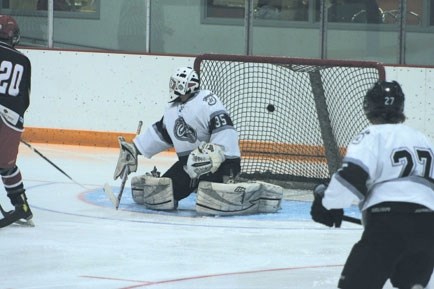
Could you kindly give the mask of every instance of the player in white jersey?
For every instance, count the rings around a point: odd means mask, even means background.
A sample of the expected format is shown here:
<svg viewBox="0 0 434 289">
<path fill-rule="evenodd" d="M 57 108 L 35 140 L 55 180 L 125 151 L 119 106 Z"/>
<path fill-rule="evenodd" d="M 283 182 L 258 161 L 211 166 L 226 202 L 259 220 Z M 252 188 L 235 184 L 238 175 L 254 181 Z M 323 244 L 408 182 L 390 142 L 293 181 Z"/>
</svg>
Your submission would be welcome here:
<svg viewBox="0 0 434 289">
<path fill-rule="evenodd" d="M 136 177 L 132 179 L 133 198 L 137 203 L 142 204 L 151 209 L 160 209 L 165 210 L 176 209 L 178 201 L 188 196 L 197 189 L 198 182 L 204 180 L 218 183 L 222 183 L 225 177 L 234 177 L 240 173 L 240 154 L 238 134 L 234 127 L 228 112 L 216 94 L 208 90 L 201 90 L 197 73 L 191 67 L 182 67 L 177 69 L 171 77 L 169 87 L 170 91 L 169 104 L 164 113 L 163 117 L 134 139 L 132 143 L 121 142 L 121 154 L 115 174 L 115 179 L 122 174 L 124 166 L 128 163 L 130 172 L 136 171 L 137 164 L 136 159 L 138 153 L 149 159 L 158 153 L 174 147 L 179 160 L 162 175 L 162 179 L 157 179 L 152 176 Z"/>
<path fill-rule="evenodd" d="M 351 141 L 347 149 L 341 168 L 333 175 L 328 186 L 320 185 L 314 189 L 315 197 L 311 210 L 313 220 L 331 227 L 340 227 L 344 208 L 349 206 L 357 200 L 363 216 L 364 231 L 360 240 L 354 245 L 341 274 L 338 287 L 344 289 L 381 289 L 389 278 L 394 287 L 402 289 L 425 288 L 433 272 L 434 258 L 434 149 L 427 137 L 420 132 L 403 124 L 405 120 L 404 109 L 404 95 L 399 83 L 382 81 L 375 84 L 365 95 L 363 107 L 366 115 L 371 124 Z"/>
</svg>

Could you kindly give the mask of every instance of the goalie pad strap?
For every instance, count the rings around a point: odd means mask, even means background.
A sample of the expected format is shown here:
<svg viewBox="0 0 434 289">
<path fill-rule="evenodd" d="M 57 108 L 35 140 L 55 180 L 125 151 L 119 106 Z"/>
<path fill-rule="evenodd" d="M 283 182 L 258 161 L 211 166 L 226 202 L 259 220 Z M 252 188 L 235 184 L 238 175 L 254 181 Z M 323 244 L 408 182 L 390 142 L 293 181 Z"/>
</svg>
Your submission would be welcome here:
<svg viewBox="0 0 434 289">
<path fill-rule="evenodd" d="M 215 183 L 211 182 L 201 181 L 198 186 L 196 205 L 196 210 L 198 213 L 215 215 L 236 215 L 262 213 L 272 213 L 277 212 L 280 208 L 281 201 L 283 196 L 283 188 L 279 186 L 263 182 L 247 182 L 231 184 Z"/>
<path fill-rule="evenodd" d="M 146 208 L 154 210 L 173 210 L 177 208 L 177 202 L 174 198 L 173 190 L 172 185 L 172 180 L 169 178 L 159 178 L 147 175 L 133 177 L 131 181 L 132 193 L 133 200 L 137 203 L 145 206 Z"/>
</svg>

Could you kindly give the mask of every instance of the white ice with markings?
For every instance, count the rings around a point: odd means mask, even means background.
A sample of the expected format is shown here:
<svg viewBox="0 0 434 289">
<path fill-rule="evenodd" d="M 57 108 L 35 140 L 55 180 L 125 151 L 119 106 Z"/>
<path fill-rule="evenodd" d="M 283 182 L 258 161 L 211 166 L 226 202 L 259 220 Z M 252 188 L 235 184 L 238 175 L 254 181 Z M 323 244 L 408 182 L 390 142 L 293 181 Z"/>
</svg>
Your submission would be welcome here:
<svg viewBox="0 0 434 289">
<path fill-rule="evenodd" d="M 38 150 L 71 177 L 73 182 L 41 157 L 26 147 L 21 145 L 18 164 L 22 172 L 36 226 L 32 228 L 13 225 L 0 230 L 0 289 L 69 288 L 116 289 L 139 288 L 168 289 L 245 289 L 274 288 L 302 289 L 317 288 L 322 289 L 335 288 L 343 265 L 352 246 L 360 237 L 362 229 L 359 225 L 344 223 L 340 229 L 331 229 L 311 221 L 309 217 L 310 202 L 284 200 L 282 210 L 275 214 L 232 217 L 199 217 L 194 210 L 194 194 L 181 202 L 178 212 L 157 213 L 146 210 L 132 202 L 129 179 L 119 209 L 116 211 L 101 189 L 105 182 L 109 182 L 116 194 L 119 190 L 120 180 L 114 181 L 112 177 L 118 154 L 118 149 L 111 149 L 41 144 L 31 144 Z M 163 153 L 150 160 L 140 159 L 138 173 L 150 171 L 155 164 L 163 173 L 176 158 L 173 154 Z M 11 208 L 4 189 L 0 189 L 0 203 L 7 209 Z M 357 217 L 359 212 L 353 208 L 345 213 Z M 391 289 L 388 282 L 384 288 Z"/>
</svg>

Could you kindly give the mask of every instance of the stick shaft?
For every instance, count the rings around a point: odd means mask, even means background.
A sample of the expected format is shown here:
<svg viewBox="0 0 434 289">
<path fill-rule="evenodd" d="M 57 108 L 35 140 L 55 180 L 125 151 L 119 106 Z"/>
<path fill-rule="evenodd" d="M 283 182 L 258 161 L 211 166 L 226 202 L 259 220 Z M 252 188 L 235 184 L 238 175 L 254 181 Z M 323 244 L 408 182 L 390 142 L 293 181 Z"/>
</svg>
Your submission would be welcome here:
<svg viewBox="0 0 434 289">
<path fill-rule="evenodd" d="M 139 135 L 140 134 L 143 123 L 144 122 L 140 120 L 138 124 L 138 129 L 137 127 L 136 135 Z"/>
<path fill-rule="evenodd" d="M 121 185 L 120 190 L 117 197 L 116 207 L 116 211 L 119 207 L 120 203 L 122 197 L 126 182 L 127 181 L 129 172 L 128 168 L 129 167 L 125 168 L 124 174 L 123 176 Z"/>
<path fill-rule="evenodd" d="M 25 145 L 30 148 L 30 149 L 41 157 L 54 167 L 64 175 L 72 181 L 78 185 L 84 188 L 86 188 L 81 184 L 76 181 L 64 171 L 50 160 L 38 150 L 32 146 L 32 145 L 25 141 L 21 139 L 20 141 Z"/>
<path fill-rule="evenodd" d="M 362 223 L 360 219 L 352 217 L 345 215 L 343 217 L 343 221 L 349 222 L 352 223 L 361 225 Z"/>
</svg>

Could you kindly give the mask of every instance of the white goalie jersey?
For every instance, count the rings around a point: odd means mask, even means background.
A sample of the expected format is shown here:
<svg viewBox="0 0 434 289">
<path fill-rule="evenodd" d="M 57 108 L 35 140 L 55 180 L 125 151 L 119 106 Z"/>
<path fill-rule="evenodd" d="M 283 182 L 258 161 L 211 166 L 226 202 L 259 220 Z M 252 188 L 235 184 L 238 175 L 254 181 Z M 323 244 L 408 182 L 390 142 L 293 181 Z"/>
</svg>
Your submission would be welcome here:
<svg viewBox="0 0 434 289">
<path fill-rule="evenodd" d="M 407 202 L 419 204 L 434 210 L 434 159 L 433 147 L 429 140 L 421 133 L 403 124 L 383 124 L 379 125 L 371 125 L 352 140 L 348 147 L 342 166 L 333 176 L 323 198 L 323 205 L 328 209 L 349 207 L 355 200 L 360 202 L 360 208 L 364 210 L 376 204 L 383 202 Z"/>
<path fill-rule="evenodd" d="M 240 157 L 239 143 L 238 134 L 227 111 L 219 98 L 210 91 L 206 90 L 198 90 L 184 103 L 177 101 L 169 104 L 162 119 L 151 126 L 145 131 L 134 139 L 134 142 L 141 154 L 148 158 L 173 146 L 179 158 L 186 160 L 191 151 L 198 147 L 202 141 L 212 143 L 223 147 L 226 159 L 236 158 Z"/>
</svg>

